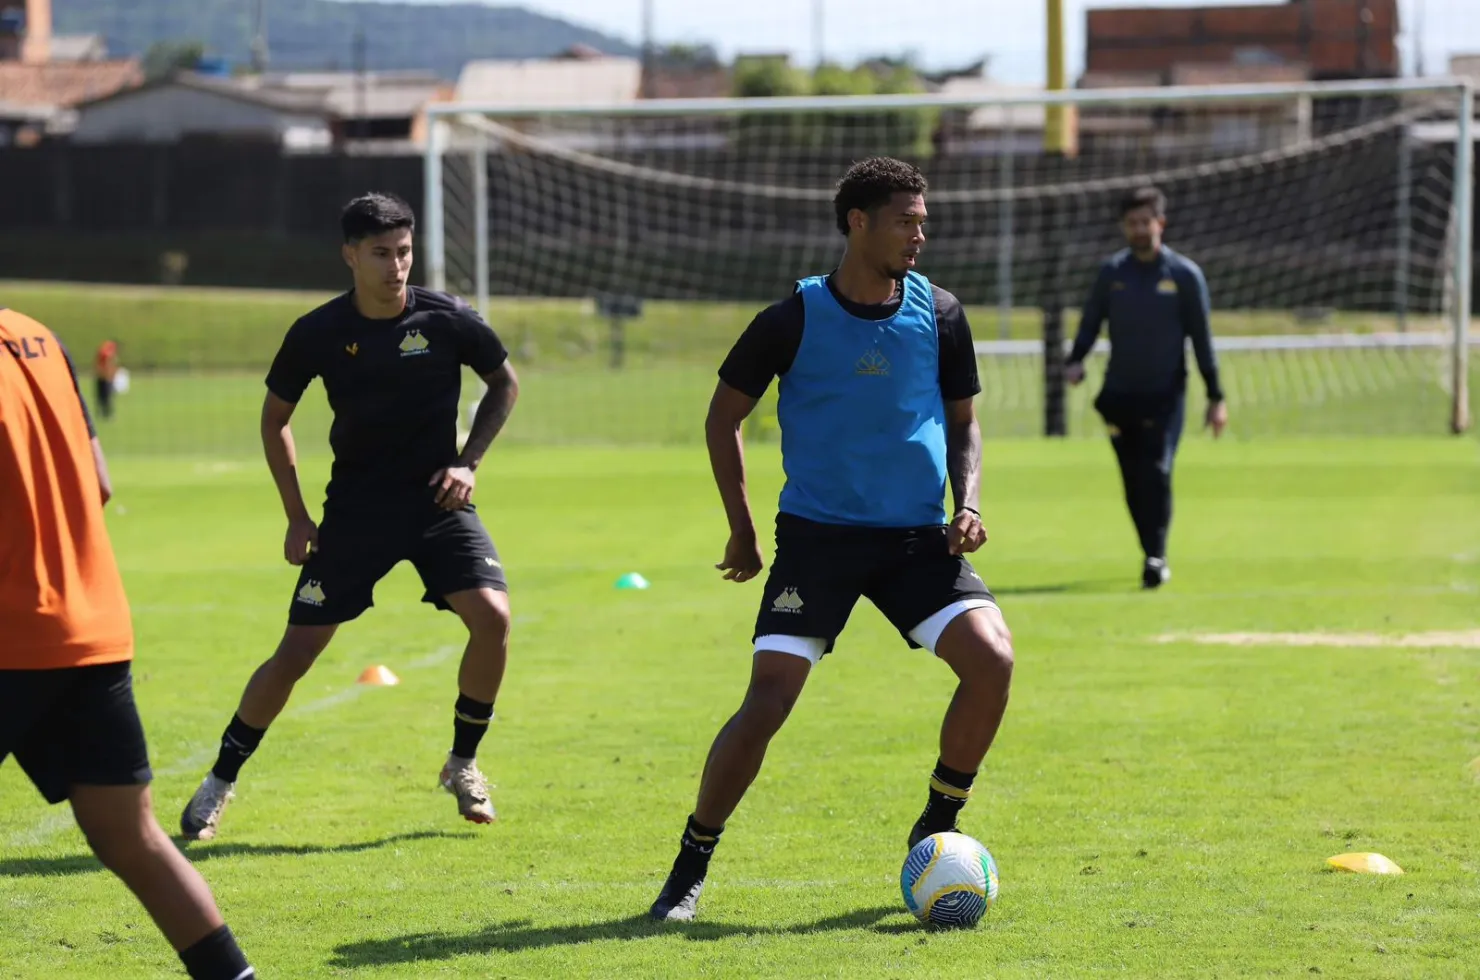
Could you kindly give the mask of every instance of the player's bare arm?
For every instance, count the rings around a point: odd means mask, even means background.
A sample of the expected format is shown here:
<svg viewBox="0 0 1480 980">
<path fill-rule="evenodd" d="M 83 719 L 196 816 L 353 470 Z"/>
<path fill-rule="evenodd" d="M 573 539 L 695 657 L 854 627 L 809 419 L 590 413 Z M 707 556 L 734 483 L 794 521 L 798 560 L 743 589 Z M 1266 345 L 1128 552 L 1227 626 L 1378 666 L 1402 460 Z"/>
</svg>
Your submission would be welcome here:
<svg viewBox="0 0 1480 980">
<path fill-rule="evenodd" d="M 711 400 L 705 426 L 706 440 L 712 469 L 731 531 L 723 559 L 716 567 L 725 572 L 725 580 L 745 582 L 758 575 L 763 565 L 747 494 L 741 425 L 757 404 L 758 400 L 720 381 Z"/>
<path fill-rule="evenodd" d="M 511 364 L 506 360 L 500 367 L 482 377 L 488 391 L 477 408 L 469 436 L 461 453 L 453 466 L 437 471 L 428 485 L 439 486 L 435 503 L 447 510 L 461 510 L 470 501 L 475 485 L 475 472 L 492 443 L 507 422 L 517 400 L 519 388 L 517 376 Z"/>
<path fill-rule="evenodd" d="M 101 494 L 101 502 L 106 506 L 113 494 L 110 475 L 107 466 L 105 457 L 99 439 L 94 435 L 90 440 L 92 455 L 95 463 Z"/>
<path fill-rule="evenodd" d="M 291 565 L 302 565 L 317 546 L 318 532 L 317 526 L 310 516 L 301 491 L 296 462 L 296 449 L 290 424 L 296 405 L 269 391 L 265 398 L 261 418 L 261 433 L 266 459 L 289 522 L 284 545 L 284 557 Z"/>
<path fill-rule="evenodd" d="M 979 549 L 987 539 L 987 532 L 981 519 L 979 496 L 982 447 L 980 429 L 974 407 L 974 399 L 968 398 L 946 402 L 946 418 L 947 472 L 954 502 L 954 516 L 948 532 L 948 544 L 952 554 L 972 553 Z"/>
</svg>

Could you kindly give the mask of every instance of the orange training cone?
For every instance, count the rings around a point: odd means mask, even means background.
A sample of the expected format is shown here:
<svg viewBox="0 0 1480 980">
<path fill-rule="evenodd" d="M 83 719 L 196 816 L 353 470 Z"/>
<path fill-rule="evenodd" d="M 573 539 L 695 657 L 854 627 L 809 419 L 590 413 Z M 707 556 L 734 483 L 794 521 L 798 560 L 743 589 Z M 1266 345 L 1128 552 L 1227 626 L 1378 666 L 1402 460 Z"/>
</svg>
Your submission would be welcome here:
<svg viewBox="0 0 1480 980">
<path fill-rule="evenodd" d="M 400 684 L 399 678 L 388 668 L 382 665 L 366 667 L 358 679 L 358 683 L 377 686 L 390 686 Z"/>
</svg>

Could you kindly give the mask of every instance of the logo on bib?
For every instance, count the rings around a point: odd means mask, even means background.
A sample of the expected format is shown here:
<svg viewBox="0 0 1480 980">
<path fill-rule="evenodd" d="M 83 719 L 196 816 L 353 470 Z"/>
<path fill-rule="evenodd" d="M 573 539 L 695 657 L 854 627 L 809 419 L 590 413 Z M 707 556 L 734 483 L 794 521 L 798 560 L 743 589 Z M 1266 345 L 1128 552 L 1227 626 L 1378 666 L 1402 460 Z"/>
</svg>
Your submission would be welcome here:
<svg viewBox="0 0 1480 980">
<path fill-rule="evenodd" d="M 856 371 L 857 375 L 878 376 L 888 376 L 890 371 L 890 363 L 878 349 L 870 349 L 856 363 Z"/>
</svg>

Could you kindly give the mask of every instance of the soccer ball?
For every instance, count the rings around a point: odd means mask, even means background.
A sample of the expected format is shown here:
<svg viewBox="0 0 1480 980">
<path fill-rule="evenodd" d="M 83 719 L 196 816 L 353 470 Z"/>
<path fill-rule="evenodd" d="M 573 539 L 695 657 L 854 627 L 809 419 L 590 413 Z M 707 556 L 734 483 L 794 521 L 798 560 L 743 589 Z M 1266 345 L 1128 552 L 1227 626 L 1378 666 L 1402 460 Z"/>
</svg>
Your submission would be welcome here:
<svg viewBox="0 0 1480 980">
<path fill-rule="evenodd" d="M 959 833 L 947 832 L 932 835 L 921 840 L 908 854 L 901 873 L 901 889 L 906 906 L 924 924 L 947 927 L 971 927 L 977 924 L 997 898 L 999 887 L 998 870 L 994 859 L 986 847 L 971 837 Z"/>
</svg>

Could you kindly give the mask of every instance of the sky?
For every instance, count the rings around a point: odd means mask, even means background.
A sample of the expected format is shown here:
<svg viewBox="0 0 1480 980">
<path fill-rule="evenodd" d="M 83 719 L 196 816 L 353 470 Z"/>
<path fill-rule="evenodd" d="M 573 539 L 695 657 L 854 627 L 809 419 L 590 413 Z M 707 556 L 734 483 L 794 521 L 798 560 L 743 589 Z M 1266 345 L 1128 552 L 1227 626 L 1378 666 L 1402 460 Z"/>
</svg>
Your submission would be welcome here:
<svg viewBox="0 0 1480 980">
<path fill-rule="evenodd" d="M 806 64 L 815 57 L 812 4 L 822 3 L 824 55 L 845 62 L 869 55 L 913 52 L 931 69 L 968 64 L 990 54 L 993 76 L 1002 81 L 1027 84 L 1043 82 L 1045 4 L 1038 0 L 835 0 L 652 0 L 656 38 L 659 43 L 705 42 L 714 44 L 726 59 L 739 52 L 788 51 Z M 1413 72 L 1415 42 L 1423 44 L 1426 74 L 1443 74 L 1451 53 L 1480 53 L 1480 0 L 1399 0 L 1404 36 L 1400 38 L 1406 72 Z M 514 3 L 636 40 L 641 36 L 643 0 L 496 0 Z M 1205 0 L 1065 0 L 1071 80 L 1082 70 L 1084 13 L 1087 8 L 1117 6 L 1205 6 Z M 1268 0 L 1231 0 L 1242 3 L 1260 3 Z M 1415 26 L 1422 23 L 1421 37 L 1415 37 Z"/>
</svg>

